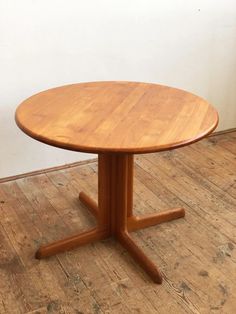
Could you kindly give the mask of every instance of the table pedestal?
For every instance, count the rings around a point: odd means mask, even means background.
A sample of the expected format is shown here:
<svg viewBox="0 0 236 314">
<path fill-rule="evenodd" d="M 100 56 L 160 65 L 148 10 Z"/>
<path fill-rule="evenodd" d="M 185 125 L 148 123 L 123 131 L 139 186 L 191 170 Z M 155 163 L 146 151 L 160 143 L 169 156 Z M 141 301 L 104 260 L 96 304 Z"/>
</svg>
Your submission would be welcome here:
<svg viewBox="0 0 236 314">
<path fill-rule="evenodd" d="M 97 219 L 97 227 L 90 230 L 44 246 L 40 247 L 36 254 L 36 258 L 40 259 L 46 257 L 98 240 L 113 236 L 126 248 L 137 262 L 155 282 L 160 284 L 163 280 L 159 270 L 155 265 L 143 252 L 135 243 L 130 236 L 129 232 L 179 218 L 184 217 L 185 213 L 184 208 L 176 208 L 163 212 L 149 215 L 145 215 L 141 217 L 133 215 L 132 211 L 133 203 L 133 155 L 123 154 L 100 154 L 98 160 L 98 205 L 83 192 L 80 193 L 79 198 L 81 202 L 85 204 L 90 211 Z"/>
</svg>

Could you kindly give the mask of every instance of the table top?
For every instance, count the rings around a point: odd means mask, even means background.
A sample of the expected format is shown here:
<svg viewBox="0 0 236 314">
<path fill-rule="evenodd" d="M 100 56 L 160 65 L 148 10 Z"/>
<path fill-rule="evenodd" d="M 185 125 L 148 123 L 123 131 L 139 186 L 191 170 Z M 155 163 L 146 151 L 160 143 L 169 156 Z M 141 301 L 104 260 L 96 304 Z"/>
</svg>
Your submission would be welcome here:
<svg viewBox="0 0 236 314">
<path fill-rule="evenodd" d="M 19 127 L 28 135 L 40 141 L 50 145 L 76 151 L 96 153 L 114 152 L 118 153 L 144 153 L 161 151 L 186 145 L 205 137 L 215 129 L 218 123 L 218 115 L 216 110 L 205 100 L 188 92 L 178 89 L 160 85 L 147 83 L 116 81 L 112 82 L 100 82 L 82 83 L 63 86 L 44 91 L 30 97 L 20 104 L 16 112 L 16 121 Z"/>
</svg>

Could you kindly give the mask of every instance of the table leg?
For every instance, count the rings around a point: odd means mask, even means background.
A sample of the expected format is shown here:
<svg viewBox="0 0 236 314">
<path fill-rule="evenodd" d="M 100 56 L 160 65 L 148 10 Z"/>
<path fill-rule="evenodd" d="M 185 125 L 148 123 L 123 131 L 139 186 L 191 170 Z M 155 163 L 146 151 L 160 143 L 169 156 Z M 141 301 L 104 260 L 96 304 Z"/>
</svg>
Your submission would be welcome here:
<svg viewBox="0 0 236 314">
<path fill-rule="evenodd" d="M 133 166 L 134 164 L 133 155 L 127 155 L 128 169 L 129 174 L 127 186 L 128 192 L 127 191 L 128 199 L 127 204 L 128 202 L 127 211 L 127 217 L 132 216 L 133 204 Z M 97 218 L 99 214 L 98 211 L 99 211 L 97 203 L 92 199 L 84 192 L 82 190 L 79 195 L 79 199 L 87 208 L 91 213 L 91 214 Z M 106 155 L 101 155 L 100 153 L 99 158 L 100 172 L 103 172 L 102 167 L 105 167 L 100 165 L 104 159 L 106 164 L 110 163 L 110 157 L 106 158 Z M 104 187 L 107 195 L 109 193 L 108 192 L 109 186 Z"/>
<path fill-rule="evenodd" d="M 136 261 L 146 272 L 152 279 L 155 282 L 160 284 L 162 282 L 162 278 L 160 273 L 158 269 L 154 264 L 143 252 L 135 243 L 131 238 L 127 230 L 127 218 L 128 210 L 132 209 L 132 194 L 132 181 L 129 176 L 132 175 L 133 171 L 130 166 L 130 156 L 126 155 L 115 155 L 111 157 L 111 163 L 110 161 L 111 168 L 109 173 L 110 175 L 110 196 L 107 200 L 107 204 L 110 209 L 111 219 L 111 233 L 128 251 L 131 255 Z"/>
<path fill-rule="evenodd" d="M 136 216 L 132 216 L 128 217 L 127 223 L 127 227 L 128 231 L 134 231 L 136 230 L 145 228 L 156 225 L 161 223 L 170 221 L 175 219 L 182 218 L 185 216 L 185 212 L 184 208 L 176 208 L 168 210 L 159 213 L 149 214 L 150 215 Z"/>
<path fill-rule="evenodd" d="M 98 161 L 98 205 L 89 197 L 83 192 L 80 193 L 79 198 L 88 208 L 93 215 L 97 218 L 97 227 L 93 229 L 41 247 L 36 253 L 36 258 L 41 258 L 46 257 L 98 240 L 113 236 L 129 251 L 131 255 L 136 261 L 156 283 L 162 283 L 162 278 L 160 272 L 154 264 L 135 243 L 131 238 L 128 232 L 143 228 L 182 217 L 186 214 L 183 208 L 178 208 L 155 214 L 145 215 L 141 217 L 133 215 L 132 211 L 133 203 L 133 155 L 125 154 L 99 154 Z"/>
<path fill-rule="evenodd" d="M 109 232 L 108 231 L 104 229 L 104 230 L 96 228 L 95 228 L 88 231 L 80 233 L 80 234 L 69 237 L 66 238 L 41 247 L 38 249 L 35 255 L 36 258 L 39 259 L 57 254 L 61 252 L 67 251 L 80 246 L 99 240 L 105 239 L 109 236 Z"/>
<path fill-rule="evenodd" d="M 127 155 L 127 164 L 128 170 L 127 168 L 128 174 L 127 191 L 127 217 L 128 217 L 132 216 L 133 210 L 133 187 L 134 169 L 134 156 L 132 155 Z"/>
<path fill-rule="evenodd" d="M 95 218 L 98 218 L 99 213 L 98 209 L 98 205 L 97 205 L 96 201 L 95 201 L 89 197 L 86 193 L 82 192 L 80 192 L 79 195 L 79 199 L 87 208 Z"/>
</svg>

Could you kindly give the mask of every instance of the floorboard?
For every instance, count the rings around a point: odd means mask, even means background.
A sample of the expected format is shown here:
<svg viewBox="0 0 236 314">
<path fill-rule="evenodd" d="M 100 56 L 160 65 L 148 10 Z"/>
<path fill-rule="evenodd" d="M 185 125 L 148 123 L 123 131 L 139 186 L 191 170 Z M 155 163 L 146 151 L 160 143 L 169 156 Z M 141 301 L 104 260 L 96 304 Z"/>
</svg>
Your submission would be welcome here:
<svg viewBox="0 0 236 314">
<path fill-rule="evenodd" d="M 171 151 L 153 154 L 139 155 L 135 157 L 134 202 L 134 211 L 140 215 L 179 206 L 186 207 L 186 217 L 181 219 L 135 232 L 131 235 L 147 254 L 160 268 L 164 278 L 163 285 L 155 285 L 121 246 L 111 239 L 92 244 L 41 261 L 34 259 L 34 254 L 39 245 L 85 230 L 95 224 L 94 219 L 78 199 L 79 192 L 83 190 L 93 197 L 97 198 L 97 161 L 86 164 L 30 176 L 0 184 L 0 314 L 36 314 L 55 313 L 59 314 L 140 313 L 180 314 L 185 313 L 201 314 L 214 313 L 236 314 L 236 131 L 208 138 L 192 145 Z"/>
</svg>

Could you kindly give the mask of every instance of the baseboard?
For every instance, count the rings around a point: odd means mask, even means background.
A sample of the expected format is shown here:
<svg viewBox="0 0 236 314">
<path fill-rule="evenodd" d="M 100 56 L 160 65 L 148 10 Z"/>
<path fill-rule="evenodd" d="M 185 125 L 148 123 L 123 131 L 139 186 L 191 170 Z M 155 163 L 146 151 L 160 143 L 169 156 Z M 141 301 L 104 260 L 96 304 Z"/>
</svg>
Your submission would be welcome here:
<svg viewBox="0 0 236 314">
<path fill-rule="evenodd" d="M 214 136 L 221 135 L 233 132 L 236 132 L 236 128 L 232 128 L 230 129 L 224 130 L 211 133 L 209 136 L 210 137 Z"/>
<path fill-rule="evenodd" d="M 32 176 L 38 175 L 50 172 L 61 170 L 74 167 L 85 165 L 93 163 L 97 161 L 97 158 L 92 158 L 94 159 L 85 160 L 72 163 L 59 166 L 52 167 L 50 168 L 42 169 L 30 172 L 12 176 L 1 178 L 0 179 L 0 183 L 2 183 L 19 179 Z"/>
<path fill-rule="evenodd" d="M 93 158 L 93 159 L 86 160 L 72 163 L 64 165 L 48 168 L 34 171 L 22 174 L 6 177 L 0 179 L 0 183 L 2 183 L 19 179 L 32 176 L 38 175 L 50 172 L 61 170 L 74 167 L 80 166 L 97 162 L 97 158 Z M 236 130 L 236 128 L 232 128 L 226 130 L 214 132 L 213 133 L 209 135 L 209 137 L 221 135 L 228 133 L 235 132 Z"/>
</svg>

